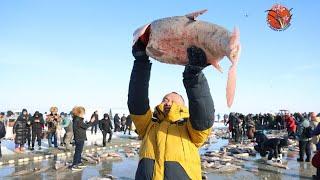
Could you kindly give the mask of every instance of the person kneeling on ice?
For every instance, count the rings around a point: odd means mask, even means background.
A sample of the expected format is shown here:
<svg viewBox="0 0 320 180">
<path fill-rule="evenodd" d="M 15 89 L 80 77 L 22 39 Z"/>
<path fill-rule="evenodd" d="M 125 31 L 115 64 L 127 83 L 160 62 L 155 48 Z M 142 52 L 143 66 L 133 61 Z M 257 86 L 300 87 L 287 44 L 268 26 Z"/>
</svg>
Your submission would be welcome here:
<svg viewBox="0 0 320 180">
<path fill-rule="evenodd" d="M 75 145 L 75 151 L 73 161 L 71 168 L 73 170 L 80 170 L 86 166 L 82 163 L 81 158 L 82 150 L 83 152 L 84 143 L 87 139 L 86 134 L 86 130 L 91 126 L 95 119 L 93 118 L 87 123 L 84 122 L 85 108 L 80 106 L 75 106 L 72 111 L 73 119 L 73 129 Z"/>
<path fill-rule="evenodd" d="M 282 163 L 282 148 L 288 146 L 288 139 L 286 138 L 280 139 L 282 138 L 274 138 L 268 139 L 266 135 L 262 132 L 256 132 L 255 135 L 255 137 L 257 145 L 255 146 L 254 147 L 255 150 L 260 153 L 261 157 L 265 157 L 268 153 L 268 159 L 267 163 L 271 164 L 272 162 L 273 164 L 273 160 L 277 162 L 278 163 Z"/>
<path fill-rule="evenodd" d="M 211 131 L 215 116 L 214 113 L 214 106 L 207 81 L 201 70 L 207 66 L 206 54 L 201 49 L 193 46 L 187 49 L 189 62 L 185 67 L 183 75 L 183 81 L 189 100 L 189 110 L 186 106 L 182 96 L 175 92 L 165 95 L 162 101 L 155 109 L 152 114 L 149 104 L 148 91 L 150 75 L 151 65 L 149 58 L 146 54 L 146 46 L 139 39 L 132 48 L 132 52 L 135 59 L 130 80 L 128 98 L 128 107 L 137 132 L 142 142 L 139 154 L 140 158 L 136 174 L 135 179 L 201 179 L 201 166 L 200 162 L 199 149 L 207 139 Z"/>
</svg>

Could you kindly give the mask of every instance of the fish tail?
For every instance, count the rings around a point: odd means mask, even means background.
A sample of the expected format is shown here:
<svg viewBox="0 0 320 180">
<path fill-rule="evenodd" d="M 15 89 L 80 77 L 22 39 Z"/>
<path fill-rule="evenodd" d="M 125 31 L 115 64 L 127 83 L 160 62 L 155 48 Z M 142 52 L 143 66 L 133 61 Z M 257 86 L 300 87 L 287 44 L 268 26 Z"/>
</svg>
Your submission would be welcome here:
<svg viewBox="0 0 320 180">
<path fill-rule="evenodd" d="M 228 73 L 228 78 L 226 92 L 227 104 L 229 108 L 232 106 L 235 94 L 236 84 L 236 78 L 237 74 L 236 72 L 237 68 L 235 63 L 234 65 L 231 66 Z"/>
<path fill-rule="evenodd" d="M 240 33 L 239 28 L 235 27 L 231 35 L 230 40 L 229 47 L 231 51 L 230 52 L 229 58 L 233 64 L 236 64 L 238 62 L 241 50 L 240 37 Z"/>
</svg>

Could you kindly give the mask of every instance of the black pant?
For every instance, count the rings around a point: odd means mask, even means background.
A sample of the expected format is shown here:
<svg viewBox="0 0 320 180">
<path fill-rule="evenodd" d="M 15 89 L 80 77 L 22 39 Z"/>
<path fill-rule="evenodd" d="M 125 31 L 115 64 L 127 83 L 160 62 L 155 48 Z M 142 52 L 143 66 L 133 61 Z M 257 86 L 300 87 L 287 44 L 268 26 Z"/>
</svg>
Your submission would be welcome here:
<svg viewBox="0 0 320 180">
<path fill-rule="evenodd" d="M 304 158 L 304 154 L 306 154 L 308 160 L 309 159 L 310 161 L 311 154 L 310 141 L 299 141 L 299 155 L 300 159 L 303 159 Z"/>
<path fill-rule="evenodd" d="M 35 139 L 37 139 L 38 145 L 40 148 L 41 144 L 41 136 L 42 132 L 41 129 L 39 130 L 33 130 L 32 133 L 32 147 L 34 147 Z"/>
<path fill-rule="evenodd" d="M 97 132 L 97 128 L 98 124 L 93 124 L 91 128 L 91 133 L 92 135 L 94 131 L 95 135 Z"/>
<path fill-rule="evenodd" d="M 274 146 L 267 148 L 267 151 L 269 151 L 268 158 L 268 160 L 271 160 L 273 158 L 278 158 L 279 156 L 280 153 L 281 155 L 281 149 L 282 148 L 278 147 L 278 145 L 274 145 Z"/>
<path fill-rule="evenodd" d="M 121 125 L 120 131 L 124 131 L 125 129 L 125 125 Z"/>
<path fill-rule="evenodd" d="M 30 128 L 28 128 L 27 133 L 27 137 L 28 147 L 32 146 L 31 145 L 31 132 Z"/>
<path fill-rule="evenodd" d="M 107 131 L 102 131 L 103 137 L 103 146 L 106 146 L 106 135 L 109 134 L 108 142 L 110 142 L 112 137 L 112 131 L 106 132 Z"/>
<path fill-rule="evenodd" d="M 235 133 L 234 138 L 235 142 L 240 142 L 241 135 L 241 131 L 240 128 L 236 128 L 234 129 Z"/>
<path fill-rule="evenodd" d="M 77 165 L 81 163 L 82 162 L 81 160 L 81 156 L 83 149 L 84 145 L 84 141 L 75 141 L 75 151 L 73 160 L 73 164 L 71 165 Z"/>
<path fill-rule="evenodd" d="M 130 130 L 131 132 L 131 126 L 126 126 L 125 131 L 124 129 L 124 134 L 126 134 L 127 129 L 129 131 L 129 135 L 131 135 Z"/>
<path fill-rule="evenodd" d="M 116 132 L 120 131 L 120 125 L 116 124 L 114 130 L 114 132 Z"/>
</svg>

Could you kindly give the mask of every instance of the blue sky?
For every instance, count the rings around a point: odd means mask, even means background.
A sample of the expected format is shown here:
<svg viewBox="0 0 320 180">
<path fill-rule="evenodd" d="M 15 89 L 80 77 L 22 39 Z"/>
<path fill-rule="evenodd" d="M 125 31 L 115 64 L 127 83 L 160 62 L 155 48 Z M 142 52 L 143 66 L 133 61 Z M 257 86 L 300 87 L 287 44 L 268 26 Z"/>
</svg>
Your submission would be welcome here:
<svg viewBox="0 0 320 180">
<path fill-rule="evenodd" d="M 1 83 L 0 110 L 28 108 L 32 111 L 39 109 L 46 112 L 52 104 L 65 111 L 69 110 L 75 105 L 81 105 L 93 109 L 126 108 L 128 84 L 133 61 L 131 53 L 132 32 L 138 27 L 159 18 L 178 15 L 183 15 L 201 9 L 208 9 L 207 13 L 199 17 L 200 20 L 208 21 L 225 27 L 230 30 L 235 26 L 239 27 L 241 35 L 242 51 L 238 69 L 238 77 L 236 93 L 234 104 L 230 110 L 226 105 L 225 92 L 227 72 L 230 62 L 225 58 L 221 64 L 225 72 L 221 74 L 209 66 L 205 71 L 211 90 L 217 112 L 239 111 L 244 112 L 263 112 L 276 111 L 284 108 L 293 111 L 319 111 L 320 103 L 320 85 L 319 38 L 320 26 L 318 22 L 320 7 L 319 1 L 247 1 L 186 1 L 170 0 L 155 1 L 77 0 L 62 1 L 24 0 L 17 1 L 0 0 L 0 77 Z M 162 64 L 153 60 L 152 75 L 150 83 L 150 94 L 151 106 L 155 106 L 167 92 L 176 91 L 187 97 L 182 82 L 182 66 Z M 267 26 L 265 10 L 269 9 L 275 3 L 281 3 L 293 9 L 293 17 L 291 26 L 287 30 L 280 32 L 273 31 Z"/>
</svg>

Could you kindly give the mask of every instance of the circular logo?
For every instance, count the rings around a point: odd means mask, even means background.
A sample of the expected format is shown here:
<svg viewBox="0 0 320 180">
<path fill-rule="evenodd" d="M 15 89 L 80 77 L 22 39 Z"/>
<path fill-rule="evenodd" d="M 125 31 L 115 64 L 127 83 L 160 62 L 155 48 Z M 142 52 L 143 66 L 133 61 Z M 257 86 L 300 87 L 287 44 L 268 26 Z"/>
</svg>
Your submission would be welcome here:
<svg viewBox="0 0 320 180">
<path fill-rule="evenodd" d="M 265 11 L 268 12 L 267 17 L 267 22 L 270 28 L 277 31 L 282 31 L 286 29 L 290 26 L 290 23 L 292 16 L 291 12 L 292 8 L 290 10 L 282 5 L 278 4 L 274 4 L 271 9 Z"/>
</svg>

